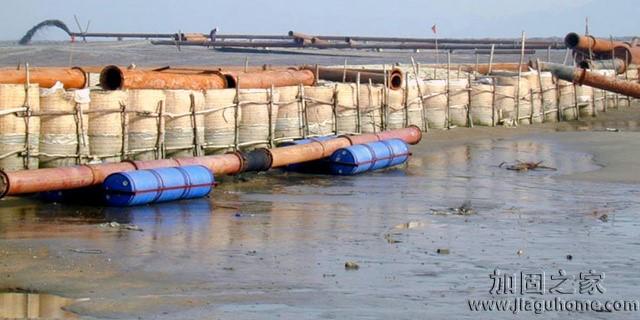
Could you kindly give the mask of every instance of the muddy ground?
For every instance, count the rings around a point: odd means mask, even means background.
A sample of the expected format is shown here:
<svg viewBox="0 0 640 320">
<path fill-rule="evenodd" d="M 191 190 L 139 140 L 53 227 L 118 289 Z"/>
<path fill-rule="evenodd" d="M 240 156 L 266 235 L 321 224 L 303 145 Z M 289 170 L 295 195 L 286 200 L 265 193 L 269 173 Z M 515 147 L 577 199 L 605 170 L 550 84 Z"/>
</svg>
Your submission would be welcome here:
<svg viewBox="0 0 640 320">
<path fill-rule="evenodd" d="M 627 108 L 578 122 L 509 128 L 464 128 L 429 132 L 420 144 L 412 147 L 413 156 L 405 167 L 351 177 L 290 174 L 277 171 L 224 179 L 209 198 L 125 209 L 104 208 L 42 203 L 33 198 L 0 200 L 0 291 L 11 292 L 11 296 L 0 295 L 0 312 L 21 312 L 17 294 L 28 292 L 61 296 L 68 299 L 40 297 L 40 305 L 50 304 L 80 318 L 177 319 L 479 319 L 512 319 L 512 312 L 470 312 L 468 299 L 490 299 L 491 275 L 497 267 L 509 273 L 545 272 L 547 277 L 563 268 L 570 276 L 591 270 L 606 273 L 604 294 L 561 296 L 565 299 L 640 300 L 639 238 L 640 180 L 640 109 Z M 0 55 L 1 65 L 10 65 L 15 57 L 41 57 L 38 63 L 56 63 L 68 58 L 67 52 L 29 47 L 9 47 L 0 49 L 16 55 Z M 544 319 L 624 319 L 637 317 L 637 313 L 547 312 Z M 518 161 L 539 161 L 558 170 L 517 172 L 498 165 Z M 100 226 L 113 221 L 138 226 L 142 231 Z M 453 209 L 467 201 L 473 209 L 467 215 Z M 114 48 L 104 51 L 115 58 L 104 63 L 121 63 Z M 358 270 L 345 270 L 347 260 L 359 264 Z M 226 61 L 242 64 L 244 54 Z M 96 64 L 96 58 L 87 58 L 81 64 Z M 541 296 L 524 295 L 536 299 L 556 297 L 548 294 Z M 529 319 L 533 313 L 521 312 L 520 317 Z M 154 57 L 153 64 L 166 62 Z"/>
<path fill-rule="evenodd" d="M 349 64 L 392 64 L 397 63 L 410 64 L 413 56 L 418 63 L 446 63 L 447 59 L 446 52 L 440 51 L 437 60 L 434 51 L 423 51 L 419 52 L 391 50 L 376 52 L 371 50 L 305 49 L 287 49 L 277 50 L 278 54 L 260 54 L 252 52 L 226 52 L 200 47 L 183 47 L 179 50 L 172 46 L 155 46 L 146 41 L 99 41 L 85 43 L 81 42 L 71 43 L 67 41 L 57 42 L 35 42 L 31 45 L 25 46 L 6 41 L 0 43 L 0 66 L 13 67 L 27 62 L 32 66 L 102 66 L 111 64 L 122 65 L 134 64 L 141 67 L 145 66 L 188 65 L 194 66 L 203 65 L 215 66 L 222 65 L 244 65 L 246 61 L 252 66 L 273 65 L 301 65 L 305 64 L 336 65 L 343 65 L 346 57 Z M 469 51 L 456 51 L 451 54 L 452 63 L 476 63 L 476 55 Z M 496 55 L 494 62 L 519 62 L 519 55 Z M 551 50 L 551 57 L 553 62 L 563 62 L 566 50 Z M 542 60 L 547 60 L 547 50 L 538 50 L 535 55 L 527 55 L 525 61 L 538 58 Z M 479 63 L 489 63 L 489 55 L 479 55 Z"/>
<path fill-rule="evenodd" d="M 412 148 L 413 156 L 406 167 L 352 177 L 312 176 L 277 172 L 227 179 L 206 199 L 124 209 L 99 208 L 40 203 L 33 199 L 7 199 L 0 201 L 0 287 L 46 293 L 72 298 L 89 298 L 64 308 L 84 318 L 140 318 L 169 319 L 214 318 L 230 319 L 315 318 L 335 319 L 498 318 L 512 318 L 511 313 L 478 313 L 469 311 L 467 299 L 488 297 L 492 283 L 488 275 L 498 268 L 513 272 L 540 270 L 552 274 L 561 268 L 574 275 L 591 269 L 606 273 L 604 299 L 640 299 L 639 240 L 637 213 L 639 208 L 640 110 L 610 111 L 596 120 L 515 128 L 462 128 L 427 134 L 422 143 Z M 517 160 L 541 162 L 558 170 L 511 172 L 498 164 Z M 627 318 L 636 314 L 585 312 L 579 318 Z M 144 231 L 112 229 L 99 226 L 110 221 L 135 224 Z M 448 209 L 459 206 L 469 200 L 475 212 L 461 216 Z M 545 318 L 575 317 L 565 313 L 546 313 Z M 345 270 L 345 261 L 357 262 L 359 270 Z M 605 128 L 619 128 L 623 132 L 608 132 Z"/>
</svg>

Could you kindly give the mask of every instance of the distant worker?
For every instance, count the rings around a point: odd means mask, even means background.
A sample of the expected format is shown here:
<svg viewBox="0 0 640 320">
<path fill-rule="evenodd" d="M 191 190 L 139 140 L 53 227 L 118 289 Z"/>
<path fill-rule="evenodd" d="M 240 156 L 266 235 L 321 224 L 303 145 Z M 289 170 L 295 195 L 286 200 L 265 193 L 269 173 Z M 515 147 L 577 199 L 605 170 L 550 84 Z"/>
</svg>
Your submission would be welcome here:
<svg viewBox="0 0 640 320">
<path fill-rule="evenodd" d="M 212 29 L 210 33 L 210 40 L 211 42 L 215 42 L 215 38 L 218 31 L 218 27 L 216 27 Z"/>
</svg>

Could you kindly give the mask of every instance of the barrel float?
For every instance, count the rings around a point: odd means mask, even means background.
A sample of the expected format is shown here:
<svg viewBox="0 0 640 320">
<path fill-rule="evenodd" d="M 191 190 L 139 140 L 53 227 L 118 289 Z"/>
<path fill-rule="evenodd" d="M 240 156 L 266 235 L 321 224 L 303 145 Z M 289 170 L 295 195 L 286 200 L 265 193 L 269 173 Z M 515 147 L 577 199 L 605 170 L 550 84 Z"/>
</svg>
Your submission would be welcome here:
<svg viewBox="0 0 640 320">
<path fill-rule="evenodd" d="M 303 173 L 314 173 L 325 174 L 329 172 L 328 162 L 326 158 L 319 160 L 307 162 L 288 165 L 283 170 L 294 172 Z M 338 136 L 332 135 L 328 136 L 321 136 L 284 142 L 277 146 L 282 147 L 296 145 L 301 145 L 310 143 L 315 142 L 321 142 L 336 138 Z"/>
<path fill-rule="evenodd" d="M 203 197 L 209 194 L 215 183 L 213 174 L 207 167 L 199 165 L 163 168 L 115 173 L 108 176 L 103 183 L 106 204 L 113 206 L 132 206 L 160 202 Z"/>
<path fill-rule="evenodd" d="M 386 168 L 398 165 L 407 161 L 410 154 L 408 146 L 405 142 L 399 139 L 390 139 L 381 141 L 355 145 L 349 147 L 336 150 L 330 158 L 329 165 L 330 173 L 338 175 L 352 175 L 364 172 Z"/>
</svg>

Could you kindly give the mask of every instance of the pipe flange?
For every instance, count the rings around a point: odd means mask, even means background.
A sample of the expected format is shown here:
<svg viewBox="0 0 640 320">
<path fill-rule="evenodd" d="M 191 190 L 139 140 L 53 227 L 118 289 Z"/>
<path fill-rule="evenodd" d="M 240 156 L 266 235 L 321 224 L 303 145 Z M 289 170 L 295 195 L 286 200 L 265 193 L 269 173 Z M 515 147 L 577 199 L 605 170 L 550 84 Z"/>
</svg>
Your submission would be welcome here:
<svg viewBox="0 0 640 320">
<path fill-rule="evenodd" d="M 0 199 L 5 197 L 7 195 L 10 188 L 10 181 L 8 175 L 4 170 L 0 170 Z"/>
</svg>

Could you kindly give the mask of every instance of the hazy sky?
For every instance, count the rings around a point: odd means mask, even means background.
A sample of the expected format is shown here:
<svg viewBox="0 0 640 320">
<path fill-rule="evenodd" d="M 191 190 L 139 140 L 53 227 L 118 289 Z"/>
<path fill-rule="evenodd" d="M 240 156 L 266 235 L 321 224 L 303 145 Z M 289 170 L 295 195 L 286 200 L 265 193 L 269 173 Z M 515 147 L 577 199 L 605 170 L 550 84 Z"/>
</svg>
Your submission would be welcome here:
<svg viewBox="0 0 640 320">
<path fill-rule="evenodd" d="M 432 37 L 430 27 L 437 23 L 440 37 L 518 37 L 522 29 L 530 36 L 561 36 L 570 31 L 584 32 L 584 17 L 589 16 L 591 33 L 600 36 L 619 35 L 636 35 L 639 28 L 640 5 L 637 0 L 453 0 L 446 1 L 408 0 L 367 1 L 363 0 L 318 0 L 314 1 L 292 0 L 279 0 L 259 1 L 237 0 L 214 1 L 198 0 L 109 1 L 77 0 L 52 1 L 48 0 L 4 0 L 0 14 L 0 40 L 17 40 L 33 25 L 45 19 L 62 19 L 74 32 L 78 29 L 73 19 L 74 14 L 78 15 L 83 25 L 91 19 L 90 31 L 117 32 L 154 32 L 171 33 L 180 30 L 184 32 L 207 32 L 217 25 L 222 33 L 286 34 L 290 29 L 311 34 L 405 36 Z M 63 39 L 62 31 L 49 30 L 35 39 Z"/>
</svg>

